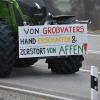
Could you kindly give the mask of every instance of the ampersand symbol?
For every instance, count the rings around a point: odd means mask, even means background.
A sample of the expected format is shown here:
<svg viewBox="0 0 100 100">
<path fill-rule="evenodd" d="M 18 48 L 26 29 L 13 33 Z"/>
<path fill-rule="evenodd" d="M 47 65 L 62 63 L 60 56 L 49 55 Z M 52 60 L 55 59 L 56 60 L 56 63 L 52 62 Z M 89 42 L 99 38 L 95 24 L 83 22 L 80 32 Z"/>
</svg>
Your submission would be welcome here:
<svg viewBox="0 0 100 100">
<path fill-rule="evenodd" d="M 77 41 L 75 36 L 72 36 L 72 43 L 76 43 Z"/>
</svg>

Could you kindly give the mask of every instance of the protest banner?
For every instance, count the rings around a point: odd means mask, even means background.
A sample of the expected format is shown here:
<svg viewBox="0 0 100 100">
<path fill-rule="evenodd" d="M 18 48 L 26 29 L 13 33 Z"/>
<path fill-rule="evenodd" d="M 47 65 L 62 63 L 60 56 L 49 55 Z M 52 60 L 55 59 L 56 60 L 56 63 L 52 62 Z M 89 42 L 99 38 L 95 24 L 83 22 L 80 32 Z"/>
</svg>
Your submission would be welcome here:
<svg viewBox="0 0 100 100">
<path fill-rule="evenodd" d="M 20 58 L 35 57 L 42 57 L 55 56 L 59 56 L 76 55 L 82 55 L 87 54 L 88 45 L 87 40 L 87 25 L 85 24 L 72 24 L 68 25 L 49 25 L 31 26 L 20 26 L 19 29 L 19 56 Z"/>
</svg>

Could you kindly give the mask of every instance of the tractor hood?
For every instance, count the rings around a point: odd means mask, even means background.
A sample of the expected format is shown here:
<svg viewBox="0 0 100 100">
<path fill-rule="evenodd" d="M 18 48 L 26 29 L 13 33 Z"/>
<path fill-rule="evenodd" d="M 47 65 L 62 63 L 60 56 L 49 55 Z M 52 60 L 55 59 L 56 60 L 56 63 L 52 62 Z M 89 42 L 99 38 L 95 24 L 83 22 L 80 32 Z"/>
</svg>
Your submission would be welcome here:
<svg viewBox="0 0 100 100">
<path fill-rule="evenodd" d="M 47 11 L 46 10 L 46 6 L 44 0 L 18 0 L 18 2 L 24 14 L 32 18 L 37 21 L 41 21 L 42 20 L 46 17 Z"/>
</svg>

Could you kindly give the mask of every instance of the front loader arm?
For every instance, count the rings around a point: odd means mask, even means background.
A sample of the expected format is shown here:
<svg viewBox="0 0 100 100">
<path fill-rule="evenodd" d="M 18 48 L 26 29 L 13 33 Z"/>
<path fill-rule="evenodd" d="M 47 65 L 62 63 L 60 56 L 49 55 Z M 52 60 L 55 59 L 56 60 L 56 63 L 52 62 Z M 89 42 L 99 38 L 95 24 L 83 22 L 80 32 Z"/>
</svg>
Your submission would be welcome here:
<svg viewBox="0 0 100 100">
<path fill-rule="evenodd" d="M 16 10 L 19 14 L 20 18 L 22 22 L 22 24 L 25 20 L 24 14 L 23 13 L 20 8 L 18 3 L 17 0 L 1 0 L 0 3 L 1 5 L 2 3 L 2 7 L 0 8 L 2 8 L 2 12 L 0 16 L 0 18 L 6 21 L 13 32 L 18 32 L 18 27 L 16 17 L 15 10 L 16 8 Z"/>
<path fill-rule="evenodd" d="M 23 21 L 25 21 L 25 18 L 23 13 L 19 6 L 18 2 L 15 0 L 11 0 L 14 6 L 15 6 L 19 13 Z"/>
</svg>

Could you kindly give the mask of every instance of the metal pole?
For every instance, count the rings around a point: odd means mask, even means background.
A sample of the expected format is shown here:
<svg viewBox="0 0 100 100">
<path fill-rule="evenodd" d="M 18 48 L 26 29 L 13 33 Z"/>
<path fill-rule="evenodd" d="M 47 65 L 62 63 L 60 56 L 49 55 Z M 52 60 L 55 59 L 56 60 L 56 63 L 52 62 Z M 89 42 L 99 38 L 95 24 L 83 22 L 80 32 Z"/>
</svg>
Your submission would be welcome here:
<svg viewBox="0 0 100 100">
<path fill-rule="evenodd" d="M 93 66 L 91 66 L 91 100 L 98 100 L 98 71 L 97 67 Z"/>
</svg>

